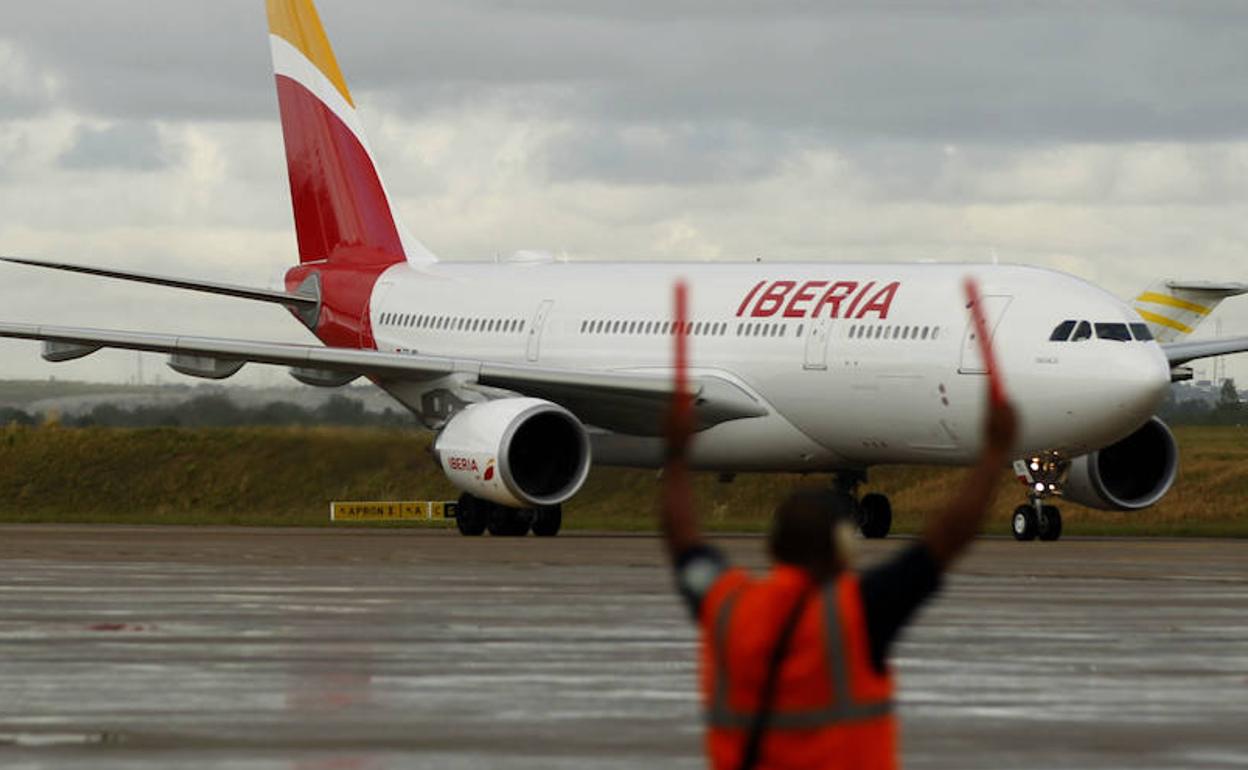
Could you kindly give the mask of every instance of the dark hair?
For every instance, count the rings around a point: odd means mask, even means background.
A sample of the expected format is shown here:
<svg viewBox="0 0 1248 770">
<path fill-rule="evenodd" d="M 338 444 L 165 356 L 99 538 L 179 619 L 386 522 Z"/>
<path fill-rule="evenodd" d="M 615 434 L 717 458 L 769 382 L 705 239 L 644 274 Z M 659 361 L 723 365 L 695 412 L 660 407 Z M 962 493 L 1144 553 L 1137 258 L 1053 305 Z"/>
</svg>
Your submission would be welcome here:
<svg viewBox="0 0 1248 770">
<path fill-rule="evenodd" d="M 796 491 L 783 501 L 775 512 L 769 536 L 769 548 L 773 558 L 778 562 L 808 569 L 818 573 L 831 573 L 839 563 L 833 528 L 842 520 L 852 521 L 853 501 L 847 494 L 831 489 L 810 488 Z"/>
</svg>

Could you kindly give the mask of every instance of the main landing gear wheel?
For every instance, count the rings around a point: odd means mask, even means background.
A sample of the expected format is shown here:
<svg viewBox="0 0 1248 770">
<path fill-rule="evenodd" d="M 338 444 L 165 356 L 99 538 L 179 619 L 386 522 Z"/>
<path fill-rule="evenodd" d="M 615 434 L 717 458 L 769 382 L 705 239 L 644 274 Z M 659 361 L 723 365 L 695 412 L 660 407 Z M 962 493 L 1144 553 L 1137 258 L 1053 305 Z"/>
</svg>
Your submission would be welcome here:
<svg viewBox="0 0 1248 770">
<path fill-rule="evenodd" d="M 1038 538 L 1043 541 L 1056 541 L 1061 537 L 1062 529 L 1062 520 L 1060 511 L 1056 506 L 1044 505 L 1038 523 Z"/>
<path fill-rule="evenodd" d="M 532 532 L 539 537 L 553 537 L 560 531 L 562 519 L 562 510 L 560 504 L 537 509 L 532 524 Z"/>
<path fill-rule="evenodd" d="M 533 509 L 517 509 L 504 506 L 463 493 L 459 499 L 456 517 L 457 528 L 464 536 L 478 536 L 487 531 L 494 537 L 523 537 L 532 529 L 535 535 L 542 537 L 553 537 L 560 531 L 562 522 L 562 509 L 560 505 L 549 506 Z"/>
<path fill-rule="evenodd" d="M 867 481 L 866 472 L 861 470 L 846 470 L 835 473 L 832 489 L 837 493 L 845 496 L 852 508 L 859 529 L 864 538 L 877 539 L 886 537 L 891 530 L 892 514 L 891 504 L 887 497 L 878 493 L 872 493 L 858 498 L 858 487 Z"/>
<path fill-rule="evenodd" d="M 458 503 L 456 515 L 456 525 L 462 536 L 481 536 L 485 530 L 487 523 L 485 506 L 489 505 L 465 493 L 460 496 Z"/>
<path fill-rule="evenodd" d="M 523 537 L 528 533 L 531 522 L 531 515 L 529 511 L 492 504 L 487 519 L 487 528 L 492 536 Z"/>
<path fill-rule="evenodd" d="M 891 528 L 892 515 L 891 504 L 887 497 L 878 493 L 871 493 L 864 496 L 859 502 L 860 529 L 863 536 L 868 539 L 877 539 L 884 538 L 888 535 Z"/>
</svg>

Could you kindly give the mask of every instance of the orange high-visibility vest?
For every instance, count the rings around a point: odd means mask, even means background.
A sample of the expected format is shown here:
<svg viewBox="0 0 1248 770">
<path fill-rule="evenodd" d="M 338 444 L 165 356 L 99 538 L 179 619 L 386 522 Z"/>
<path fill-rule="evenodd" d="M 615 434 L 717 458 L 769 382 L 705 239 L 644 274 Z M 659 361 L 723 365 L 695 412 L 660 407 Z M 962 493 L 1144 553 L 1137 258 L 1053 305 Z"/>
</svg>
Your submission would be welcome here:
<svg viewBox="0 0 1248 770">
<path fill-rule="evenodd" d="M 768 727 L 761 745 L 759 768 L 852 768 L 858 770 L 897 768 L 896 725 L 892 713 L 893 684 L 891 675 L 877 672 L 872 662 L 858 578 L 846 572 L 826 584 L 809 599 L 795 630 L 780 670 Z M 801 569 L 780 565 L 763 579 L 753 580 L 741 569 L 731 569 L 719 578 L 708 593 L 701 608 L 702 652 L 701 684 L 708 726 L 706 744 L 713 769 L 736 770 L 757 711 L 768 664 L 784 623 L 810 579 Z"/>
</svg>

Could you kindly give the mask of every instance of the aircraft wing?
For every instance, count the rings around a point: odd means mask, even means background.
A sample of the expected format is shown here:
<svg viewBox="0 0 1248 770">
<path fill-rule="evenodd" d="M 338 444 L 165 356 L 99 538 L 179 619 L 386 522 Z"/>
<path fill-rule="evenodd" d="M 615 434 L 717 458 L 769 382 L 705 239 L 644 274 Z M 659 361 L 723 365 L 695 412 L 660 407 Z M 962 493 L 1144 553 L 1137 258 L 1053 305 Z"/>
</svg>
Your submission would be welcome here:
<svg viewBox="0 0 1248 770">
<path fill-rule="evenodd" d="M 1167 355 L 1171 366 L 1179 366 L 1198 359 L 1244 352 L 1248 352 L 1248 337 L 1223 338 L 1190 342 L 1164 343 L 1162 346 Z"/>
<path fill-rule="evenodd" d="M 328 381 L 331 375 L 342 375 L 339 385 L 361 375 L 380 380 L 428 381 L 459 373 L 467 381 L 560 403 L 588 424 L 633 434 L 657 435 L 672 395 L 672 380 L 666 373 L 640 373 L 557 369 L 467 359 L 281 343 L 25 324 L 0 323 L 0 337 L 44 341 L 43 358 L 56 362 L 78 359 L 105 347 L 170 354 L 170 366 L 181 373 L 224 380 L 249 362 L 283 366 Z M 730 420 L 768 415 L 766 406 L 732 381 L 710 374 L 691 379 L 699 426 L 703 428 Z"/>
</svg>

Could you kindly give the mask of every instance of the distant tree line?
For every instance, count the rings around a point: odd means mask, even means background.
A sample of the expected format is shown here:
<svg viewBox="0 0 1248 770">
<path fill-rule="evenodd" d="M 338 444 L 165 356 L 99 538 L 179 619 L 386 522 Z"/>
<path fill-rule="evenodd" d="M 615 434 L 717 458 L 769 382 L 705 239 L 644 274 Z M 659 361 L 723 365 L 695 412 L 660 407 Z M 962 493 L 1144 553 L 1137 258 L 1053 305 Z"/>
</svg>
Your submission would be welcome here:
<svg viewBox="0 0 1248 770">
<path fill-rule="evenodd" d="M 243 406 L 220 394 L 198 396 L 178 404 L 124 407 L 113 404 L 100 404 L 84 414 L 59 419 L 59 424 L 66 427 L 208 427 L 287 426 L 407 427 L 416 425 L 414 417 L 406 411 L 389 409 L 379 412 L 368 412 L 361 401 L 336 394 L 317 407 L 309 408 L 290 402 L 276 401 L 257 406 Z M 1248 426 L 1248 403 L 1241 402 L 1233 380 L 1225 380 L 1216 402 L 1195 398 L 1183 398 L 1181 392 L 1173 390 L 1158 415 L 1171 424 Z M 43 415 L 29 413 L 18 408 L 0 406 L 0 427 L 10 425 L 35 426 L 48 421 Z"/>
<path fill-rule="evenodd" d="M 1198 398 L 1182 398 L 1179 391 L 1173 389 L 1159 413 L 1160 418 L 1172 424 L 1207 425 L 1228 425 L 1241 426 L 1248 425 L 1248 404 L 1241 401 L 1234 380 L 1228 379 L 1223 381 L 1216 402 Z"/>
<path fill-rule="evenodd" d="M 390 409 L 379 412 L 369 412 L 360 401 L 335 394 L 318 407 L 309 408 L 288 402 L 276 401 L 257 406 L 241 406 L 222 394 L 198 396 L 178 404 L 123 407 L 112 404 L 100 404 L 84 414 L 58 419 L 59 424 L 65 427 L 232 427 L 255 426 L 299 426 L 408 427 L 417 424 L 409 412 Z M 16 424 L 31 427 L 48 421 L 44 416 L 31 414 L 16 408 L 0 407 L 0 426 Z"/>
</svg>

